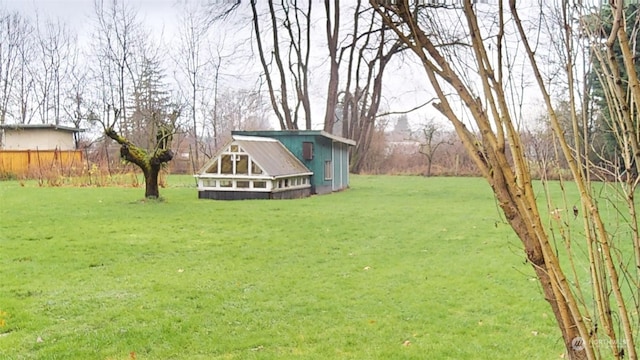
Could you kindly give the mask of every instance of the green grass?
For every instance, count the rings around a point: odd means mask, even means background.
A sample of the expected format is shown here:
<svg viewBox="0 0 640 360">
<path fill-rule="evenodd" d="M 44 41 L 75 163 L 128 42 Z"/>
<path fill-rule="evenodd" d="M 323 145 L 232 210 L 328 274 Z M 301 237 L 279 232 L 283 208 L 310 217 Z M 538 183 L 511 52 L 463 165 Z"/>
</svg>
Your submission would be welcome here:
<svg viewBox="0 0 640 360">
<path fill-rule="evenodd" d="M 501 218 L 488 186 L 482 179 L 367 176 L 354 176 L 349 191 L 297 200 L 231 202 L 199 200 L 191 178 L 169 177 L 169 187 L 160 190 L 165 201 L 141 201 L 142 188 L 44 188 L 12 181 L 0 182 L 0 310 L 5 323 L 0 329 L 0 359 L 132 359 L 187 359 L 558 359 L 564 348 L 552 315 L 514 234 Z"/>
</svg>

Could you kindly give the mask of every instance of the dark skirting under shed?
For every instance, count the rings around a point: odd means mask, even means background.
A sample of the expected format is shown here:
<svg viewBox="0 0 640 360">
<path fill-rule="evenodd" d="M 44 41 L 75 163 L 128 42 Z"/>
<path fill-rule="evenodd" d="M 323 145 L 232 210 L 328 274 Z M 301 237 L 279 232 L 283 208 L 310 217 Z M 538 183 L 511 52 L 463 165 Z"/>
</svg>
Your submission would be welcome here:
<svg viewBox="0 0 640 360">
<path fill-rule="evenodd" d="M 202 190 L 198 192 L 198 198 L 201 199 L 226 200 L 238 200 L 261 199 L 294 199 L 307 197 L 311 195 L 311 188 L 309 188 L 287 190 L 275 192 L 262 192 L 240 191 L 224 191 Z"/>
</svg>

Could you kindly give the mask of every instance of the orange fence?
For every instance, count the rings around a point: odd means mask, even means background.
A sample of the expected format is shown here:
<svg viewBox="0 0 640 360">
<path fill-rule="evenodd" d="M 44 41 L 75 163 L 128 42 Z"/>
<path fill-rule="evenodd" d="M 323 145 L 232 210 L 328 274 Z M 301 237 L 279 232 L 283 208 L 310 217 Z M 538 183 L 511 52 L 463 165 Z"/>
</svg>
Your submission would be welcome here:
<svg viewBox="0 0 640 360">
<path fill-rule="evenodd" d="M 59 150 L 0 150 L 0 175 L 12 175 L 18 177 L 29 177 L 48 172 L 55 171 L 75 173 L 83 167 L 83 152 L 79 150 L 69 150 L 65 151 Z"/>
</svg>

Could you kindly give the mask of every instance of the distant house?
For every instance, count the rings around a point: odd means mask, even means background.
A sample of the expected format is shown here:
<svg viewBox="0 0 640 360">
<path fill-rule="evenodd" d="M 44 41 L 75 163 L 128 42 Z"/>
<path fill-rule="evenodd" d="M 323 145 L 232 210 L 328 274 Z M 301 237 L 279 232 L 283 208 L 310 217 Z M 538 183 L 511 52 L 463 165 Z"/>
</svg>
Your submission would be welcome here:
<svg viewBox="0 0 640 360">
<path fill-rule="evenodd" d="M 256 199 L 285 199 L 306 197 L 311 194 L 311 179 L 312 172 L 300 161 L 280 142 L 274 138 L 245 136 L 233 134 L 231 141 L 213 156 L 196 174 L 198 181 L 198 196 L 202 199 L 231 200 Z"/>
<path fill-rule="evenodd" d="M 77 135 L 84 130 L 70 127 L 48 124 L 2 124 L 0 128 L 0 175 L 12 174 L 16 176 L 29 176 L 29 172 L 47 170 L 80 167 L 83 160 L 82 151 L 76 149 Z"/>
<path fill-rule="evenodd" d="M 313 173 L 311 177 L 311 193 L 316 194 L 324 194 L 349 188 L 349 147 L 356 145 L 355 141 L 336 136 L 320 130 L 286 130 L 284 131 L 234 131 L 233 135 L 267 137 L 279 140 L 285 147 Z"/>
</svg>

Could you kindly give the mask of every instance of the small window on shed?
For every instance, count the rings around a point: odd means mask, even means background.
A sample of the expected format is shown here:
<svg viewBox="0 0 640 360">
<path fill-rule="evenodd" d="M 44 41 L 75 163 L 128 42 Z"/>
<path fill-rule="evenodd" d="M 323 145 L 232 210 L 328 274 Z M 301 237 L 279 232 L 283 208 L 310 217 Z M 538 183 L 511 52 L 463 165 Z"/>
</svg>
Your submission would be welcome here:
<svg viewBox="0 0 640 360">
<path fill-rule="evenodd" d="M 325 180 L 331 180 L 332 178 L 332 162 L 331 160 L 327 160 L 326 162 L 325 160 L 324 172 L 324 176 Z"/>
<path fill-rule="evenodd" d="M 253 187 L 256 188 L 266 188 L 267 186 L 266 181 L 253 181 Z"/>
<path fill-rule="evenodd" d="M 313 143 L 311 142 L 303 142 L 303 159 L 308 160 L 312 160 L 313 158 Z"/>
<path fill-rule="evenodd" d="M 217 174 L 218 172 L 218 160 L 216 159 L 213 163 L 206 171 L 208 173 L 213 173 Z"/>
<path fill-rule="evenodd" d="M 257 164 L 253 161 L 251 161 L 251 174 L 262 174 L 263 172 L 263 171 L 258 164 Z"/>
<path fill-rule="evenodd" d="M 250 184 L 250 181 L 237 181 L 236 183 L 236 187 L 239 188 L 249 188 Z"/>
<path fill-rule="evenodd" d="M 233 182 L 230 180 L 220 180 L 220 187 L 232 187 Z"/>
<path fill-rule="evenodd" d="M 236 174 L 248 174 L 248 156 L 246 155 L 236 155 Z"/>
<path fill-rule="evenodd" d="M 221 164 L 220 173 L 223 174 L 232 174 L 233 172 L 233 166 L 232 155 L 226 154 L 225 154 L 221 156 Z"/>
</svg>

